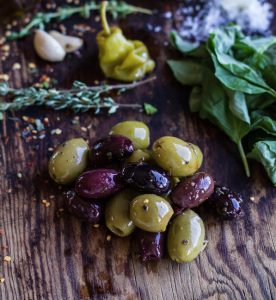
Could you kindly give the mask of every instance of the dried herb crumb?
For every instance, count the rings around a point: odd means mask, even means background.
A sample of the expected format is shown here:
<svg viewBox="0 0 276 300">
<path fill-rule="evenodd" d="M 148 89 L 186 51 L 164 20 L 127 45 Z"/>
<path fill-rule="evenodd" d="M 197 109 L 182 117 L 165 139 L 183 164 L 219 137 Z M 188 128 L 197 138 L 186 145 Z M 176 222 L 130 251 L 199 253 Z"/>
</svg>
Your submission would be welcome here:
<svg viewBox="0 0 276 300">
<path fill-rule="evenodd" d="M 155 114 L 158 110 L 150 104 L 146 103 L 144 103 L 144 107 L 146 114 L 151 115 Z"/>
</svg>

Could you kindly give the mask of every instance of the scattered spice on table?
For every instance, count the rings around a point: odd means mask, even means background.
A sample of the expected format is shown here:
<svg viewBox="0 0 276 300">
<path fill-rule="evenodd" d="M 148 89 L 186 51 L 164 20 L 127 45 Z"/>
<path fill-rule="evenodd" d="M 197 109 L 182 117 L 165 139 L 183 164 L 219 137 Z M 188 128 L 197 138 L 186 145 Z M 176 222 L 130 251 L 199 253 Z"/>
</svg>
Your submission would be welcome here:
<svg viewBox="0 0 276 300">
<path fill-rule="evenodd" d="M 9 262 L 11 259 L 11 257 L 7 256 L 5 256 L 3 260 Z"/>
</svg>

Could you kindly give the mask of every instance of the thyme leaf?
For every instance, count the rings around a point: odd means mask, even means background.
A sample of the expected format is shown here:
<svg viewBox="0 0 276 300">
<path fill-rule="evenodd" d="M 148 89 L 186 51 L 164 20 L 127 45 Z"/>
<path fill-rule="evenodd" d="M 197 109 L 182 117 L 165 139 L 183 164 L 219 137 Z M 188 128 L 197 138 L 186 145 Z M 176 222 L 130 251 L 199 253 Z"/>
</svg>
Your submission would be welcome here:
<svg viewBox="0 0 276 300">
<path fill-rule="evenodd" d="M 9 36 L 7 36 L 7 40 L 13 40 L 21 38 L 29 34 L 32 28 L 37 28 L 44 29 L 45 24 L 50 22 L 53 19 L 57 19 L 57 21 L 62 21 L 67 18 L 76 13 L 78 13 L 85 18 L 89 18 L 91 10 L 100 10 L 102 4 L 98 4 L 94 1 L 86 2 L 84 6 L 73 7 L 66 5 L 59 8 L 56 12 L 52 12 L 46 13 L 40 12 L 34 15 L 30 22 L 23 28 L 18 32 L 11 32 Z M 138 12 L 146 14 L 152 14 L 152 11 L 147 9 L 142 8 L 127 4 L 125 1 L 113 1 L 108 2 L 107 11 L 110 11 L 114 19 L 117 19 L 119 12 L 124 18 L 129 14 Z"/>
<path fill-rule="evenodd" d="M 155 76 L 142 81 L 129 84 L 109 85 L 92 86 L 88 87 L 83 83 L 76 80 L 73 84 L 72 89 L 68 90 L 43 89 L 41 88 L 37 90 L 33 87 L 18 89 L 10 88 L 7 82 L 0 83 L 0 96 L 10 95 L 15 97 L 12 102 L 0 102 L 0 117 L 1 115 L 1 111 L 20 109 L 23 107 L 37 105 L 44 105 L 55 110 L 68 109 L 73 110 L 75 113 L 80 112 L 85 112 L 93 108 L 96 114 L 99 113 L 101 108 L 109 108 L 108 113 L 110 114 L 115 113 L 119 107 L 136 108 L 142 108 L 142 105 L 138 104 L 124 104 L 116 103 L 111 97 L 107 97 L 102 100 L 99 96 L 111 90 L 120 90 L 122 93 L 122 89 L 127 90 L 144 84 L 156 79 Z"/>
</svg>

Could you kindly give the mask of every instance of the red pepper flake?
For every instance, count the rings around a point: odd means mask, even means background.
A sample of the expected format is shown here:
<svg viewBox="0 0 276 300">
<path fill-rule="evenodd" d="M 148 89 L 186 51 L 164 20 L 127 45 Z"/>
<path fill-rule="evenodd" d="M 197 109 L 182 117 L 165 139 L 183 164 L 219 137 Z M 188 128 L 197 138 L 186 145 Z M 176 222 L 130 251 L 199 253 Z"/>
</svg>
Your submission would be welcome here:
<svg viewBox="0 0 276 300">
<path fill-rule="evenodd" d="M 56 149 L 59 147 L 56 145 L 54 145 L 53 148 Z"/>
<path fill-rule="evenodd" d="M 34 162 L 29 162 L 28 161 L 27 166 L 33 166 L 34 164 Z"/>
<path fill-rule="evenodd" d="M 29 142 L 32 138 L 33 137 L 29 136 L 27 138 L 27 142 Z"/>
<path fill-rule="evenodd" d="M 45 118 L 44 119 L 42 123 L 47 126 L 48 124 L 49 126 L 49 118 L 47 117 Z"/>
<path fill-rule="evenodd" d="M 94 233 L 92 233 L 92 237 L 96 238 L 98 236 Z"/>
<path fill-rule="evenodd" d="M 18 155 L 20 158 L 23 154 L 24 153 L 18 153 Z"/>
<path fill-rule="evenodd" d="M 8 246 L 2 246 L 3 251 L 4 250 L 8 248 Z"/>
<path fill-rule="evenodd" d="M 33 199 L 33 202 L 36 202 L 36 199 Z"/>
<path fill-rule="evenodd" d="M 48 180 L 43 181 L 46 183 L 48 183 Z"/>
<path fill-rule="evenodd" d="M 6 142 L 9 141 L 9 136 L 6 136 L 5 139 Z"/>
<path fill-rule="evenodd" d="M 58 212 L 57 210 L 56 214 L 59 219 L 60 217 L 59 210 Z"/>
<path fill-rule="evenodd" d="M 3 232 L 0 228 L 0 234 L 3 234 Z"/>
<path fill-rule="evenodd" d="M 36 123 L 35 122 L 35 119 L 33 118 L 29 118 L 27 121 L 27 123 L 32 124 Z"/>
</svg>

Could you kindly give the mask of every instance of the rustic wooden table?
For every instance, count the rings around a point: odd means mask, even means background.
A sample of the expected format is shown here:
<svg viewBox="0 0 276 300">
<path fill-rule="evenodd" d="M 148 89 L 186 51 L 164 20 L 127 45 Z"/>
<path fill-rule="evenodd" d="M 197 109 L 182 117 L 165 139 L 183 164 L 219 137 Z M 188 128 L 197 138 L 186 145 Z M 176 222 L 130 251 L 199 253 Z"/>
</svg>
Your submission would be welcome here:
<svg viewBox="0 0 276 300">
<path fill-rule="evenodd" d="M 189 89 L 176 82 L 166 63 L 166 59 L 179 56 L 175 50 L 163 43 L 168 40 L 168 33 L 175 25 L 174 19 L 163 18 L 159 14 L 169 11 L 175 12 L 181 1 L 164 1 L 128 0 L 132 4 L 158 10 L 153 16 L 138 14 L 110 22 L 121 27 L 128 38 L 143 40 L 149 48 L 150 54 L 156 62 L 155 72 L 157 80 L 116 97 L 116 101 L 123 103 L 149 102 L 159 109 L 153 117 L 131 109 L 120 109 L 116 114 L 109 116 L 104 111 L 96 116 L 92 111 L 79 115 L 79 125 L 71 124 L 75 115 L 68 111 L 54 111 L 40 106 L 4 114 L 4 120 L 0 122 L 1 145 L 0 152 L 0 229 L 4 232 L 0 236 L 0 278 L 6 278 L 0 285 L 0 298 L 4 300 L 47 299 L 120 299 L 131 300 L 219 299 L 276 299 L 276 256 L 275 252 L 276 230 L 276 192 L 261 165 L 252 161 L 249 162 L 252 174 L 251 178 L 246 178 L 237 148 L 220 130 L 189 111 L 188 104 Z M 62 211 L 59 218 L 56 213 L 62 205 L 62 190 L 48 177 L 47 164 L 52 153 L 48 149 L 68 139 L 81 136 L 93 142 L 115 124 L 126 120 L 137 120 L 145 122 L 151 130 L 151 141 L 165 135 L 172 135 L 199 145 L 204 155 L 202 170 L 208 171 L 221 184 L 241 193 L 243 197 L 243 215 L 233 222 L 218 222 L 201 207 L 199 212 L 206 226 L 206 237 L 209 241 L 208 247 L 196 260 L 187 264 L 178 264 L 170 260 L 167 253 L 160 263 L 153 262 L 141 263 L 133 237 L 121 238 L 114 235 L 109 243 L 106 239 L 108 233 L 103 221 L 97 229 L 82 223 L 68 213 Z M 92 86 L 95 80 L 104 80 L 98 64 L 95 36 L 101 25 L 95 19 L 96 13 L 88 20 L 75 16 L 63 22 L 70 33 L 74 24 L 86 24 L 97 30 L 93 33 L 84 33 L 85 46 L 81 51 L 81 57 L 69 54 L 63 62 L 50 65 L 43 61 L 34 53 L 31 36 L 20 40 L 8 43 L 11 47 L 10 56 L 4 61 L 0 60 L 0 71 L 10 76 L 10 85 L 17 88 L 26 87 L 36 82 L 44 74 L 59 81 L 55 86 L 69 88 L 75 79 Z M 46 139 L 26 141 L 17 136 L 26 126 L 21 116 L 44 119 L 49 116 L 50 126 L 46 128 Z M 39 76 L 30 73 L 29 62 L 34 62 L 39 70 Z M 51 129 L 62 128 L 62 135 L 51 135 Z M 20 70 L 11 70 L 16 61 L 22 66 Z M 149 30 L 147 22 L 155 28 L 161 26 L 162 30 Z M 42 202 L 44 198 L 51 203 L 47 209 Z M 91 123 L 91 128 L 84 133 L 79 127 L 88 127 Z M 2 261 L 5 255 L 12 257 L 10 262 Z M 17 172 L 22 172 L 22 179 L 17 178 Z M 254 202 L 249 200 L 250 195 L 256 197 Z M 11 120 L 10 117 L 17 117 L 18 121 Z M 50 199 L 50 195 L 55 195 L 56 199 Z M 2 26 L 2 33 L 7 29 Z M 2 246 L 9 246 L 5 251 Z"/>
</svg>

